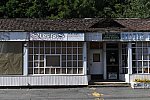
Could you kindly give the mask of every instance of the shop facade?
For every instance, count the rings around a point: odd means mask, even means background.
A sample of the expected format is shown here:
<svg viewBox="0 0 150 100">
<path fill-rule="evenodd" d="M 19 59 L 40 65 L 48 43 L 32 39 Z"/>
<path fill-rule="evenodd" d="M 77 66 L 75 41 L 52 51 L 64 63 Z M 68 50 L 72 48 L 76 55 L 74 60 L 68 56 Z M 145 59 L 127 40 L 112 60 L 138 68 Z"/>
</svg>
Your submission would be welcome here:
<svg viewBox="0 0 150 100">
<path fill-rule="evenodd" d="M 107 29 L 99 28 L 98 30 L 91 31 L 89 30 L 83 31 L 83 29 L 73 30 L 65 29 L 64 31 L 60 29 L 58 30 L 49 29 L 44 31 L 39 30 L 35 29 L 29 31 L 27 26 L 27 31 L 11 31 L 9 30 L 0 32 L 0 69 L 0 86 L 55 86 L 78 85 L 88 85 L 89 81 L 104 81 L 108 80 L 113 81 L 123 81 L 129 83 L 133 82 L 136 79 L 150 79 L 150 32 L 142 31 L 144 32 L 136 31 L 138 32 L 126 31 L 120 29 L 116 31 L 112 29 L 108 31 Z M 44 25 L 42 24 L 40 28 Z M 34 32 L 33 30 L 38 30 Z M 28 23 L 33 22 L 29 21 Z"/>
</svg>

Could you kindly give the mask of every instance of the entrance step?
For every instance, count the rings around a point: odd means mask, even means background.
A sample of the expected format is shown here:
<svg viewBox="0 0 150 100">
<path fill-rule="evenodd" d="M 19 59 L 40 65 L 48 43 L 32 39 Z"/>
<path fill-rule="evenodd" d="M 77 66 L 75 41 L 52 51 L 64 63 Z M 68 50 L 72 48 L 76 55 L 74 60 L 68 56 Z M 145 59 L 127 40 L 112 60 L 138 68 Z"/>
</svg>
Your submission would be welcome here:
<svg viewBox="0 0 150 100">
<path fill-rule="evenodd" d="M 88 86 L 91 87 L 131 87 L 130 83 L 122 82 L 102 82 L 90 81 Z"/>
</svg>

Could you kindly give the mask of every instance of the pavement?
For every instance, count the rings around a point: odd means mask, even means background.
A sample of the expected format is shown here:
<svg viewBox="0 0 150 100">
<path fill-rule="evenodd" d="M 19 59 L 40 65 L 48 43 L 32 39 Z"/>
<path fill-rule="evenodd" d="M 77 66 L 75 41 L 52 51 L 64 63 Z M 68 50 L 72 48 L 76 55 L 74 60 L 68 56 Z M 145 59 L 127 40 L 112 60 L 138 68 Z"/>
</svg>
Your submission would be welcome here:
<svg viewBox="0 0 150 100">
<path fill-rule="evenodd" d="M 63 88 L 58 87 L 52 88 L 53 87 L 49 87 L 45 88 L 31 88 L 33 89 L 28 88 L 12 89 L 0 89 L 0 100 L 150 100 L 150 89 L 133 89 L 130 87 L 70 87 L 72 88 L 66 87 L 67 88 L 63 87 Z"/>
</svg>

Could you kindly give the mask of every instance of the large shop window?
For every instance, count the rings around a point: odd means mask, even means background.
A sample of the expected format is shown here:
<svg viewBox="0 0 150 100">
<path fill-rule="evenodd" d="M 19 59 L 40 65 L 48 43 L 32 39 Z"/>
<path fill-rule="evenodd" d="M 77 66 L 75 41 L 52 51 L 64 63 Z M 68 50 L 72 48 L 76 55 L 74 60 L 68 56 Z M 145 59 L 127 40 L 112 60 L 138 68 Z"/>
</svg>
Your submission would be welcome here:
<svg viewBox="0 0 150 100">
<path fill-rule="evenodd" d="M 135 73 L 150 73 L 150 42 L 136 42 L 132 43 L 132 72 Z"/>
<path fill-rule="evenodd" d="M 29 43 L 29 47 L 28 64 L 29 66 L 28 73 L 32 75 L 47 74 L 83 74 L 83 50 L 83 43 L 81 42 L 53 42 L 35 41 Z"/>
<path fill-rule="evenodd" d="M 22 47 L 22 43 L 20 42 L 0 42 L 0 75 L 21 75 L 23 74 L 22 63 L 22 58 L 23 54 L 22 56 L 23 52 Z"/>
</svg>

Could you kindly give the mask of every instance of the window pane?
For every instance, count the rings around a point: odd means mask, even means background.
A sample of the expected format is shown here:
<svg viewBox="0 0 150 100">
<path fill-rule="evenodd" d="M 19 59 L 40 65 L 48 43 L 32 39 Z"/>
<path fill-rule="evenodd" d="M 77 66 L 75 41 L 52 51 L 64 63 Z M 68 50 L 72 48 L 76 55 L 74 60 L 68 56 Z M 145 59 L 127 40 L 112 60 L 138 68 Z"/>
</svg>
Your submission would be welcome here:
<svg viewBox="0 0 150 100">
<path fill-rule="evenodd" d="M 39 63 L 38 62 L 34 62 L 34 67 L 38 67 L 39 65 Z"/>
<path fill-rule="evenodd" d="M 67 67 L 71 67 L 72 66 L 72 62 L 70 61 L 67 62 Z"/>
<path fill-rule="evenodd" d="M 148 68 L 145 68 L 143 69 L 144 73 L 148 73 Z"/>
<path fill-rule="evenodd" d="M 67 74 L 73 74 L 72 68 L 67 68 Z"/>
<path fill-rule="evenodd" d="M 34 47 L 39 47 L 39 42 L 34 42 Z"/>
<path fill-rule="evenodd" d="M 44 55 L 40 55 L 40 60 L 44 60 Z"/>
<path fill-rule="evenodd" d="M 62 47 L 66 47 L 66 42 L 62 42 Z"/>
<path fill-rule="evenodd" d="M 56 47 L 61 47 L 61 42 L 56 42 Z"/>
<path fill-rule="evenodd" d="M 77 74 L 77 68 L 73 68 L 73 74 Z"/>
<path fill-rule="evenodd" d="M 137 47 L 142 47 L 142 42 L 138 42 L 136 43 Z"/>
<path fill-rule="evenodd" d="M 142 73 L 142 68 L 138 68 L 138 73 Z"/>
<path fill-rule="evenodd" d="M 51 54 L 55 54 L 55 48 L 51 48 Z"/>
<path fill-rule="evenodd" d="M 61 74 L 61 72 L 60 68 L 56 68 L 56 74 Z"/>
<path fill-rule="evenodd" d="M 98 53 L 94 53 L 93 56 L 93 62 L 100 62 L 100 54 Z"/>
<path fill-rule="evenodd" d="M 39 72 L 38 68 L 34 68 L 34 74 L 38 74 L 38 70 Z"/>
<path fill-rule="evenodd" d="M 40 69 L 40 74 L 44 74 L 44 68 L 40 68 L 39 71 Z"/>
<path fill-rule="evenodd" d="M 55 42 L 51 42 L 51 47 L 55 47 Z"/>
<path fill-rule="evenodd" d="M 83 42 L 82 44 L 82 42 L 78 42 L 78 47 L 82 47 Z"/>
<path fill-rule="evenodd" d="M 148 49 L 147 48 L 143 48 L 143 54 L 148 54 Z"/>
<path fill-rule="evenodd" d="M 33 55 L 29 55 L 28 58 L 29 61 L 33 61 Z"/>
<path fill-rule="evenodd" d="M 40 54 L 44 54 L 44 48 L 40 48 Z"/>
<path fill-rule="evenodd" d="M 50 47 L 50 42 L 45 42 L 45 47 Z"/>
<path fill-rule="evenodd" d="M 40 56 L 36 55 L 34 56 L 34 60 L 39 60 L 38 57 Z"/>
<path fill-rule="evenodd" d="M 62 48 L 62 54 L 66 54 L 66 48 Z"/>
<path fill-rule="evenodd" d="M 62 67 L 66 67 L 66 62 L 62 62 Z"/>
<path fill-rule="evenodd" d="M 33 74 L 33 68 L 29 68 L 28 72 L 29 74 Z"/>
<path fill-rule="evenodd" d="M 82 61 L 78 61 L 78 67 L 83 67 L 83 62 Z"/>
<path fill-rule="evenodd" d="M 50 74 L 50 68 L 46 68 L 45 70 L 45 74 Z"/>
<path fill-rule="evenodd" d="M 83 68 L 79 68 L 78 70 L 78 74 L 83 74 Z"/>
<path fill-rule="evenodd" d="M 67 55 L 67 60 L 72 60 L 72 55 Z"/>
<path fill-rule="evenodd" d="M 77 55 L 73 55 L 73 60 L 77 60 Z"/>
<path fill-rule="evenodd" d="M 142 67 L 142 62 L 139 61 L 138 63 L 138 67 Z"/>
<path fill-rule="evenodd" d="M 77 54 L 77 48 L 73 48 L 73 54 Z"/>
<path fill-rule="evenodd" d="M 67 54 L 72 54 L 72 48 L 67 48 Z"/>
<path fill-rule="evenodd" d="M 34 48 L 34 54 L 39 54 L 39 48 Z"/>
<path fill-rule="evenodd" d="M 73 42 L 73 47 L 77 47 L 77 42 Z"/>
<path fill-rule="evenodd" d="M 67 42 L 67 47 L 72 47 L 72 42 Z"/>
<path fill-rule="evenodd" d="M 44 47 L 44 42 L 40 42 L 40 47 Z"/>
<path fill-rule="evenodd" d="M 143 66 L 148 66 L 148 62 L 146 61 L 144 61 L 143 64 Z"/>
<path fill-rule="evenodd" d="M 45 48 L 45 52 L 46 54 L 50 54 L 50 48 Z"/>
<path fill-rule="evenodd" d="M 138 54 L 138 60 L 142 60 L 142 55 L 140 54 Z"/>
<path fill-rule="evenodd" d="M 29 62 L 28 65 L 29 63 L 29 67 L 33 67 L 33 62 Z"/>
<path fill-rule="evenodd" d="M 78 54 L 82 54 L 82 48 L 78 48 Z"/>
<path fill-rule="evenodd" d="M 55 74 L 55 68 L 51 68 L 51 74 Z"/>
<path fill-rule="evenodd" d="M 143 60 L 148 60 L 148 55 L 143 55 Z"/>
<path fill-rule="evenodd" d="M 61 48 L 56 48 L 56 54 L 61 54 Z"/>
<path fill-rule="evenodd" d="M 62 74 L 66 74 L 66 68 L 62 68 Z"/>
<path fill-rule="evenodd" d="M 132 73 L 137 73 L 137 68 L 132 68 Z"/>
<path fill-rule="evenodd" d="M 44 67 L 44 62 L 40 62 L 40 66 L 38 67 Z"/>
<path fill-rule="evenodd" d="M 46 66 L 48 66 L 51 67 L 49 66 L 56 67 L 60 67 L 60 55 L 49 55 L 47 56 L 46 57 Z"/>
<path fill-rule="evenodd" d="M 33 47 L 33 42 L 29 42 L 29 47 Z"/>
<path fill-rule="evenodd" d="M 66 55 L 62 55 L 62 61 L 66 61 Z"/>
<path fill-rule="evenodd" d="M 73 61 L 73 67 L 77 67 L 77 61 Z"/>
<path fill-rule="evenodd" d="M 29 48 L 29 54 L 33 54 L 33 48 Z"/>
<path fill-rule="evenodd" d="M 82 60 L 82 55 L 78 55 L 78 60 Z"/>
</svg>

